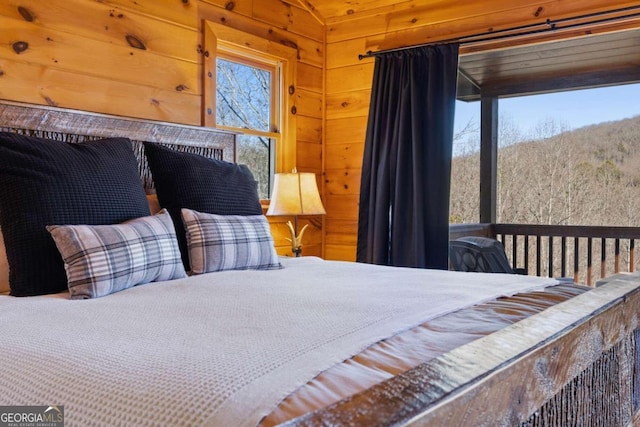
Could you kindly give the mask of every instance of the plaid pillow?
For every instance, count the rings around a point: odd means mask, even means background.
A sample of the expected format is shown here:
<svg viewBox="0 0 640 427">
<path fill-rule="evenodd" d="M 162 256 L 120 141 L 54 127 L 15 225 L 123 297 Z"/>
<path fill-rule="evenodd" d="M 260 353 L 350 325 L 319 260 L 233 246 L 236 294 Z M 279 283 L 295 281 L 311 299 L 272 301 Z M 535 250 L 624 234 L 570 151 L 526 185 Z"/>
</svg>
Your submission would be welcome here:
<svg viewBox="0 0 640 427">
<path fill-rule="evenodd" d="M 76 299 L 95 298 L 129 288 L 136 285 L 156 281 L 170 280 L 185 277 L 186 275 L 177 243 L 173 222 L 168 212 L 163 209 L 156 215 L 134 219 L 118 225 L 61 225 L 47 226 L 63 259 L 71 298 Z"/>
<path fill-rule="evenodd" d="M 265 270 L 282 268 L 275 249 L 269 225 L 264 215 L 220 215 L 204 213 L 182 208 L 181 212 L 186 231 L 187 244 L 192 274 L 200 274 L 208 272 L 227 270 L 242 270 L 246 269 Z"/>
</svg>

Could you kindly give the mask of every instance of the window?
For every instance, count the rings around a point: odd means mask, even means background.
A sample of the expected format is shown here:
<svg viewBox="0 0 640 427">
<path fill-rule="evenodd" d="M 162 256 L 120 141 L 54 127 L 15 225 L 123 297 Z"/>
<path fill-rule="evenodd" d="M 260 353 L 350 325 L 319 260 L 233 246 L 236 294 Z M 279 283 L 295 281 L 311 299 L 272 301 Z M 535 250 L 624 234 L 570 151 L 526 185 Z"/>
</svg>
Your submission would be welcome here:
<svg viewBox="0 0 640 427">
<path fill-rule="evenodd" d="M 208 81 L 205 87 L 205 124 L 238 133 L 236 148 L 236 162 L 248 165 L 258 183 L 259 196 L 263 199 L 269 199 L 274 173 L 291 170 L 295 165 L 295 124 L 290 116 L 292 96 L 295 91 L 294 83 L 296 56 L 295 50 L 224 26 L 208 23 L 205 39 Z"/>
<path fill-rule="evenodd" d="M 237 162 L 248 165 L 258 183 L 259 196 L 265 200 L 271 193 L 271 187 L 274 170 L 275 150 L 280 134 L 277 126 L 279 113 L 278 104 L 275 100 L 274 93 L 279 87 L 279 64 L 251 61 L 245 58 L 219 53 L 216 59 L 216 122 L 218 126 L 243 133 L 237 137 Z"/>
</svg>

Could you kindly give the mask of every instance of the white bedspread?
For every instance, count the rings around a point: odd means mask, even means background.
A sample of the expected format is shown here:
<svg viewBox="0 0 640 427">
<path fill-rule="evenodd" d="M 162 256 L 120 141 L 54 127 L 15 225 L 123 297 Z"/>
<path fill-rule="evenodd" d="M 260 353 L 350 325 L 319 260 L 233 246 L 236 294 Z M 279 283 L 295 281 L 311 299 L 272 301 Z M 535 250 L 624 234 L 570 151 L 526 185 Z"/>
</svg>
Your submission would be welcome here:
<svg viewBox="0 0 640 427">
<path fill-rule="evenodd" d="M 541 288 L 556 281 L 537 277 L 393 268 L 342 262 L 329 262 L 310 257 L 283 260 L 286 269 L 270 271 L 232 271 L 208 274 L 175 281 L 147 284 L 94 300 L 67 300 L 65 295 L 22 298 L 0 297 L 0 405 L 64 405 L 67 426 L 117 425 L 226 426 L 254 425 L 275 407 L 281 399 L 325 369 L 353 355 L 369 345 L 436 316 L 504 295 Z"/>
</svg>

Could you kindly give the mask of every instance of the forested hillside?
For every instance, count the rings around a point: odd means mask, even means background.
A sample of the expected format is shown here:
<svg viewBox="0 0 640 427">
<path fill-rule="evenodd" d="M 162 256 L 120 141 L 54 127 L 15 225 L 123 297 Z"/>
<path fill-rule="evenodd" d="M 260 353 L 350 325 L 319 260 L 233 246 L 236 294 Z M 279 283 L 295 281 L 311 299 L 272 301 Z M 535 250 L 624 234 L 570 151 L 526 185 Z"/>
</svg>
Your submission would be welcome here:
<svg viewBox="0 0 640 427">
<path fill-rule="evenodd" d="M 562 131 L 561 126 L 552 120 L 540 124 L 524 143 L 521 133 L 516 124 L 505 120 L 501 126 L 498 177 L 499 196 L 498 205 L 498 222 L 509 223 L 640 226 L 640 117 L 590 126 L 571 131 Z M 479 136 L 474 132 L 466 135 L 465 140 L 456 142 L 458 155 L 454 158 L 452 172 L 451 222 L 478 222 L 479 172 Z"/>
</svg>

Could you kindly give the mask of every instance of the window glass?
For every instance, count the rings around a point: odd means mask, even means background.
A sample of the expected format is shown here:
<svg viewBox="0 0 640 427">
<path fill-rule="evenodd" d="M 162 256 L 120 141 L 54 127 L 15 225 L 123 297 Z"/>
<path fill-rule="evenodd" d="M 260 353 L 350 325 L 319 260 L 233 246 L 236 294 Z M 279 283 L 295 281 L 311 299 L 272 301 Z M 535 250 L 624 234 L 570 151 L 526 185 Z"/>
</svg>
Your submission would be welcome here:
<svg viewBox="0 0 640 427">
<path fill-rule="evenodd" d="M 237 137 L 237 163 L 247 165 L 252 172 L 258 184 L 258 190 L 260 198 L 265 199 L 270 198 L 270 193 L 272 178 L 274 173 L 273 166 L 273 157 L 275 153 L 274 146 L 274 140 L 268 137 L 242 134 Z"/>
<path fill-rule="evenodd" d="M 216 62 L 216 124 L 223 127 L 240 130 L 242 134 L 237 137 L 237 162 L 248 166 L 258 183 L 259 196 L 263 199 L 269 198 L 274 171 L 275 141 L 278 138 L 275 113 L 277 107 L 274 103 L 274 87 L 278 87 L 274 79 L 276 72 L 276 65 L 258 62 L 249 58 L 237 58 L 217 57 Z"/>
<path fill-rule="evenodd" d="M 268 131 L 272 130 L 271 115 L 272 87 L 272 71 L 218 57 L 217 61 L 216 114 L 216 122 L 221 125 L 233 127 Z"/>
</svg>

